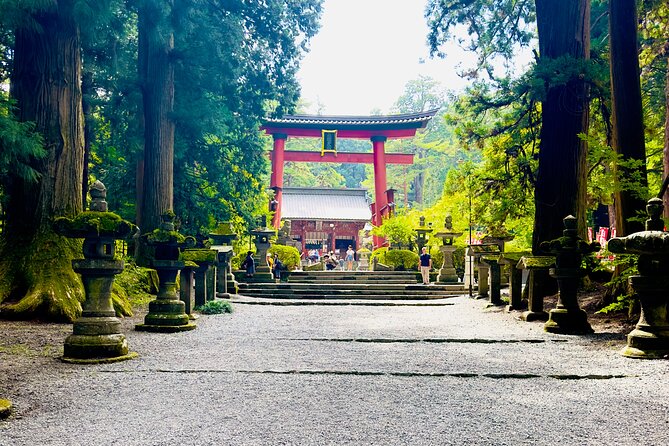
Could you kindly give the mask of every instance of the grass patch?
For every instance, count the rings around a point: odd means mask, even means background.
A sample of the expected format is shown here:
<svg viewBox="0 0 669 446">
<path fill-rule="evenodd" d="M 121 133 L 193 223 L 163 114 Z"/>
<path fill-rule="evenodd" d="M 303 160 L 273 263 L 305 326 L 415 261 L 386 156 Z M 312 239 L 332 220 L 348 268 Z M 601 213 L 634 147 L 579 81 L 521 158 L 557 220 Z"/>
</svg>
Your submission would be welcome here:
<svg viewBox="0 0 669 446">
<path fill-rule="evenodd" d="M 195 310 L 203 314 L 215 314 L 232 313 L 233 311 L 232 306 L 229 301 L 218 299 L 215 300 L 209 301 L 203 305 L 195 308 Z"/>
</svg>

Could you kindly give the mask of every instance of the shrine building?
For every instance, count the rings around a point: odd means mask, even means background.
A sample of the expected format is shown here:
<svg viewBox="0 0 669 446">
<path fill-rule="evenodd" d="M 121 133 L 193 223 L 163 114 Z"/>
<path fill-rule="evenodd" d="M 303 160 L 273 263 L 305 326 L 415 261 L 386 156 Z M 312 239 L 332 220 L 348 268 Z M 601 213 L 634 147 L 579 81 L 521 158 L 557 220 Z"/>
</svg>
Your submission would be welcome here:
<svg viewBox="0 0 669 446">
<path fill-rule="evenodd" d="M 291 238 L 301 243 L 301 250 L 305 255 L 309 251 L 315 249 L 322 253 L 339 250 L 342 255 L 350 245 L 356 250 L 360 247 L 359 232 L 370 223 L 372 215 L 365 189 L 297 188 L 285 187 L 283 191 L 283 207 L 282 219 L 291 221 Z"/>
</svg>

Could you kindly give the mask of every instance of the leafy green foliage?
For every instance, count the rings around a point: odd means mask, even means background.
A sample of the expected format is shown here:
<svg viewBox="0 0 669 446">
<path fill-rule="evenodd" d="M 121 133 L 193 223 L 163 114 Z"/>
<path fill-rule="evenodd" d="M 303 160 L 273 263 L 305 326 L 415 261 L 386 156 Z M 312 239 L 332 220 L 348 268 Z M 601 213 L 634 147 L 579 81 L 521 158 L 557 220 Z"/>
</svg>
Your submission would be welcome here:
<svg viewBox="0 0 669 446">
<path fill-rule="evenodd" d="M 412 241 L 415 235 L 410 219 L 405 215 L 398 215 L 384 220 L 381 226 L 373 228 L 372 234 L 386 238 L 391 245 L 396 245 L 408 247 Z"/>
<path fill-rule="evenodd" d="M 214 299 L 216 300 L 207 301 L 204 305 L 196 307 L 195 310 L 203 314 L 209 315 L 216 314 L 232 313 L 233 309 L 231 303 L 227 301 L 220 299 Z"/>
<path fill-rule="evenodd" d="M 475 78 L 482 68 L 493 78 L 493 63 L 496 59 L 511 60 L 514 56 L 518 45 L 528 46 L 534 37 L 532 26 L 536 19 L 534 0 L 428 0 L 425 15 L 429 28 L 428 43 L 431 55 L 446 56 L 443 50 L 443 44 L 452 40 L 468 50 L 478 54 L 477 66 L 462 74 Z M 466 33 L 455 31 L 465 26 Z"/>
<path fill-rule="evenodd" d="M 272 256 L 277 255 L 282 264 L 285 266 L 288 271 L 295 269 L 300 263 L 300 253 L 295 247 L 276 244 L 273 244 L 268 251 Z"/>
<path fill-rule="evenodd" d="M 415 270 L 418 266 L 419 256 L 415 252 L 403 249 L 389 249 L 384 247 L 377 249 L 372 252 L 371 259 L 378 258 L 379 262 L 388 266 L 389 266 L 395 270 Z"/>
<path fill-rule="evenodd" d="M 30 164 L 46 156 L 46 151 L 43 147 L 42 137 L 36 132 L 34 122 L 19 122 L 14 115 L 14 103 L 8 97 L 6 93 L 0 89 L 0 192 L 5 191 L 11 177 L 9 173 L 29 181 L 37 181 L 39 174 Z"/>
</svg>

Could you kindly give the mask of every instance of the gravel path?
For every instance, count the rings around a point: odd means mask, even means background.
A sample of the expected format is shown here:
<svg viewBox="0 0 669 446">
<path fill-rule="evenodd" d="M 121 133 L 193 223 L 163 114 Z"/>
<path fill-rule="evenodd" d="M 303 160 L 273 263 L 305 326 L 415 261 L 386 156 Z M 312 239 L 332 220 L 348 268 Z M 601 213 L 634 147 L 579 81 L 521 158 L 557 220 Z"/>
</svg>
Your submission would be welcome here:
<svg viewBox="0 0 669 446">
<path fill-rule="evenodd" d="M 79 366 L 62 363 L 53 358 L 62 353 L 62 341 L 72 328 L 66 325 L 0 322 L 0 397 L 12 400 L 16 414 L 0 424 L 0 445 L 487 445 L 669 445 L 669 361 L 645 361 L 623 358 L 617 354 L 625 339 L 611 332 L 579 337 L 545 334 L 540 323 L 525 323 L 498 311 L 483 311 L 484 302 L 458 297 L 445 306 L 292 306 L 235 304 L 233 314 L 200 317 L 196 331 L 174 334 L 139 333 L 130 328 L 139 318 L 124 320 L 130 347 L 141 355 L 138 359 L 110 365 Z"/>
</svg>

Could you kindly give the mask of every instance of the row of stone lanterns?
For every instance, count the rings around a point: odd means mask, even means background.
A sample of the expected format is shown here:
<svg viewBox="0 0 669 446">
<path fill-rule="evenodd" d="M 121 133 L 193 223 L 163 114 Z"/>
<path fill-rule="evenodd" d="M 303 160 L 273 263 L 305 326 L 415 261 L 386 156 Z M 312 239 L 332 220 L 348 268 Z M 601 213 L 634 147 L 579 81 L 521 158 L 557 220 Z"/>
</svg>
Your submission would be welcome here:
<svg viewBox="0 0 669 446">
<path fill-rule="evenodd" d="M 73 323 L 73 334 L 65 339 L 63 361 L 74 363 L 99 363 L 120 361 L 136 357 L 137 353 L 129 351 L 126 338 L 121 332 L 121 322 L 115 315 L 111 293 L 115 275 L 123 271 L 124 261 L 115 258 L 115 241 L 130 238 L 139 231 L 138 227 L 107 210 L 106 188 L 99 180 L 90 187 L 91 204 L 88 211 L 82 212 L 73 219 L 57 218 L 54 225 L 57 233 L 69 238 L 83 238 L 83 259 L 72 260 L 73 270 L 81 275 L 85 293 L 82 315 Z M 204 293 L 205 300 L 211 300 L 216 293 L 223 297 L 228 296 L 228 285 L 232 272 L 230 266 L 232 248 L 221 244 L 230 243 L 237 236 L 230 230 L 222 234 L 212 234 L 215 243 L 222 245 L 196 250 L 194 237 L 185 237 L 177 232 L 174 225 L 175 216 L 172 211 L 163 215 L 160 227 L 152 232 L 141 236 L 145 245 L 154 247 L 154 257 L 150 265 L 158 272 L 159 288 L 156 298 L 149 303 L 149 311 L 142 324 L 136 325 L 135 330 L 170 333 L 192 330 L 197 326 L 191 322 L 191 306 L 187 307 L 177 292 L 176 276 L 181 270 L 183 279 L 190 275 L 191 281 L 182 284 L 182 292 L 190 292 L 193 284 L 192 279 L 194 270 L 197 280 L 203 281 L 202 287 L 214 288 L 209 293 L 211 299 L 207 299 L 205 291 L 200 288 L 200 294 Z M 207 280 L 207 274 L 213 265 L 221 265 L 222 290 L 209 286 L 215 280 Z M 182 257 L 194 259 L 193 268 L 187 269 Z"/>
</svg>

